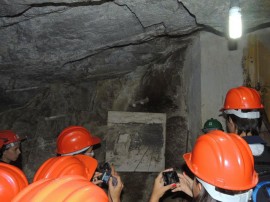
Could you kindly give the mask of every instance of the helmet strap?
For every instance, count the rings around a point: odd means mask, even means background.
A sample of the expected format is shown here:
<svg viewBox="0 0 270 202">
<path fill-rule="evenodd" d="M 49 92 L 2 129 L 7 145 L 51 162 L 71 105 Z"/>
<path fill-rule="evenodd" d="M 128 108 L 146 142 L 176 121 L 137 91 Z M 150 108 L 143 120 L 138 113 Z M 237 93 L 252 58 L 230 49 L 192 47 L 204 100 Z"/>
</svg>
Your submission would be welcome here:
<svg viewBox="0 0 270 202">
<path fill-rule="evenodd" d="M 242 112 L 242 110 L 241 109 L 237 110 L 231 109 L 229 110 L 224 110 L 224 113 L 229 114 L 233 114 L 237 116 L 238 117 L 242 118 L 253 119 L 260 118 L 260 113 L 259 111 L 247 112 Z"/>
<path fill-rule="evenodd" d="M 245 192 L 237 193 L 233 195 L 223 193 L 216 190 L 216 187 L 198 178 L 197 178 L 198 180 L 206 190 L 212 198 L 218 201 L 227 202 L 245 202 L 251 199 L 252 193 L 252 189 L 249 190 Z"/>
<path fill-rule="evenodd" d="M 19 146 L 20 144 L 19 140 L 18 142 L 13 142 L 6 145 L 5 144 L 5 148 L 6 150 L 10 148 L 15 146 Z"/>
<path fill-rule="evenodd" d="M 84 151 L 85 151 L 91 147 L 89 146 L 87 147 L 86 147 L 80 150 L 69 153 L 63 154 L 60 155 L 62 156 L 70 156 L 82 153 Z"/>
</svg>

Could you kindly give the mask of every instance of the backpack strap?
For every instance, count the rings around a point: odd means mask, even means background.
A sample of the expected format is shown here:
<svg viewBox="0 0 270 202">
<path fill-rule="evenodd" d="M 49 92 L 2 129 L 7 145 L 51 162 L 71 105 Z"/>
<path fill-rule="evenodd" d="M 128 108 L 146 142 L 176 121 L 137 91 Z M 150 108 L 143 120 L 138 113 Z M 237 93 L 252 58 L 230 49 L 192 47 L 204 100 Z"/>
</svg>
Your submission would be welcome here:
<svg viewBox="0 0 270 202">
<path fill-rule="evenodd" d="M 266 185 L 270 185 L 270 181 L 263 181 L 259 183 L 258 183 L 254 190 L 253 191 L 252 196 L 253 202 L 257 202 L 257 196 L 260 189 L 262 187 Z M 265 191 L 267 192 L 269 199 L 270 197 L 270 187 L 266 186 L 265 189 Z"/>
</svg>

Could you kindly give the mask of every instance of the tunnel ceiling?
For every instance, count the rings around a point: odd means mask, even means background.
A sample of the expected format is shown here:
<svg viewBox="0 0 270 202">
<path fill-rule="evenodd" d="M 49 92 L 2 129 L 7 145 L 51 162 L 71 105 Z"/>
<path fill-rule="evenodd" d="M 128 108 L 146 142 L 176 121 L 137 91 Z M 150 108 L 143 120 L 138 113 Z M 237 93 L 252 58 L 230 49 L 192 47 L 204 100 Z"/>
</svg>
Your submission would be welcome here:
<svg viewBox="0 0 270 202">
<path fill-rule="evenodd" d="M 113 1 L 103 0 L 86 0 L 82 1 L 76 0 L 57 1 L 47 0 L 0 0 L 0 69 L 1 85 L 11 83 L 16 86 L 26 80 L 36 82 L 76 79 L 97 79 L 120 75 L 134 70 L 140 63 L 140 58 L 135 55 L 131 47 L 150 41 L 155 38 L 167 36 L 172 37 L 186 35 L 204 29 L 226 36 L 227 17 L 230 1 L 220 0 L 165 0 L 117 0 Z M 270 0 L 264 0 L 252 1 L 240 0 L 242 10 L 244 31 L 249 32 L 261 28 L 270 26 Z"/>
</svg>

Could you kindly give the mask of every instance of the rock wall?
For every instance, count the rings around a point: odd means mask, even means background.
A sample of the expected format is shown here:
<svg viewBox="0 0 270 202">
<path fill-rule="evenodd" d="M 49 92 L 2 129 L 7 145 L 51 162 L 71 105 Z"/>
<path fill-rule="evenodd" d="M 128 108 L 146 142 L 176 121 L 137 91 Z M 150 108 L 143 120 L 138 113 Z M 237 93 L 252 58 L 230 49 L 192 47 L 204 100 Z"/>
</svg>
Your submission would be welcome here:
<svg viewBox="0 0 270 202">
<path fill-rule="evenodd" d="M 60 81 L 48 83 L 43 83 L 35 88 L 23 88 L 3 91 L 4 99 L 10 101 L 1 103 L 0 125 L 2 129 L 11 129 L 18 133 L 22 133 L 28 135 L 28 140 L 22 143 L 22 162 L 23 168 L 30 182 L 39 166 L 47 159 L 55 155 L 57 135 L 66 127 L 70 125 L 82 125 L 89 129 L 92 133 L 102 139 L 102 143 L 95 153 L 99 162 L 105 162 L 105 155 L 106 137 L 110 135 L 110 129 L 107 125 L 107 117 L 108 111 L 120 111 L 166 113 L 167 119 L 165 161 L 166 167 L 172 167 L 180 169 L 183 163 L 182 154 L 188 150 L 188 140 L 187 99 L 188 89 L 186 85 L 185 73 L 192 66 L 187 66 L 186 60 L 191 59 L 187 51 L 197 37 L 195 34 L 193 37 L 179 38 L 162 37 L 137 45 L 131 45 L 127 47 L 115 48 L 111 53 L 117 52 L 128 53 L 131 58 L 140 58 L 134 71 L 125 74 L 113 75 L 109 78 L 95 79 L 91 78 L 67 82 Z M 124 178 L 125 190 L 123 194 L 123 201 L 147 201 L 151 192 L 153 181 L 158 173 L 127 173 L 123 172 L 119 174 Z M 93 58 L 92 61 L 101 63 L 100 58 L 104 58 L 102 62 L 105 67 L 108 50 L 100 53 L 100 57 Z M 143 104 L 133 104 L 145 98 L 149 99 Z M 113 65 L 121 64 L 123 56 Z M 166 196 L 167 202 L 172 196 Z M 181 195 L 178 200 L 183 200 Z"/>
</svg>

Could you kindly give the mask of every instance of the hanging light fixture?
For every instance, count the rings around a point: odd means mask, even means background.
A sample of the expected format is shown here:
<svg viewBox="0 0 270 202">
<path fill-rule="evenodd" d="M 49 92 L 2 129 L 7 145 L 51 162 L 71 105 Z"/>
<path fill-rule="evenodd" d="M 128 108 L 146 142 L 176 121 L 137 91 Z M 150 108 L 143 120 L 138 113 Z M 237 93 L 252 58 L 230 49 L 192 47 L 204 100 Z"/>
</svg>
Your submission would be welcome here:
<svg viewBox="0 0 270 202">
<path fill-rule="evenodd" d="M 241 12 L 241 8 L 239 6 L 239 1 L 235 0 L 231 0 L 231 6 L 229 12 L 229 37 L 233 39 L 236 39 L 241 37 L 242 35 L 242 23 Z"/>
</svg>

